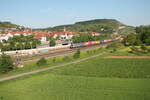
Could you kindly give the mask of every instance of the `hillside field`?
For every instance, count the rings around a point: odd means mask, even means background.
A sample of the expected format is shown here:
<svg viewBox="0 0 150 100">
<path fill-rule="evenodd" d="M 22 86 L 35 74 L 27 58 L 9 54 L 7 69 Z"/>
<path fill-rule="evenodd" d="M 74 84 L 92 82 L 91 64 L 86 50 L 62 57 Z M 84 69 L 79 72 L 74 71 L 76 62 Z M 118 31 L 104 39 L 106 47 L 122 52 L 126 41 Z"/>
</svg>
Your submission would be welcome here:
<svg viewBox="0 0 150 100">
<path fill-rule="evenodd" d="M 150 59 L 108 59 L 100 57 L 99 57 L 92 59 L 78 63 L 79 64 L 70 65 L 40 73 L 16 79 L 3 82 L 0 83 L 0 100 L 149 100 L 150 98 L 150 78 L 149 80 L 150 74 Z"/>
</svg>

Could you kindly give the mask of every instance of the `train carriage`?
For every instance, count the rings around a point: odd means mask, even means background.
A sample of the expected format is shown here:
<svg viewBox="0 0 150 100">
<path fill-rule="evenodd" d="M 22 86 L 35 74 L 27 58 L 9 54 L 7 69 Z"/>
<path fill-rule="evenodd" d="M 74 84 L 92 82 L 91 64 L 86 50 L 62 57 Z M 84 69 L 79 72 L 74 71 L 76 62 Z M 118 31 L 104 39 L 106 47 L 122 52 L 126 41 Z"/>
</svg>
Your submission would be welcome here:
<svg viewBox="0 0 150 100">
<path fill-rule="evenodd" d="M 109 43 L 114 41 L 118 41 L 119 40 L 120 41 L 124 39 L 120 37 L 116 37 L 118 38 L 104 40 L 96 41 L 92 41 L 79 43 L 74 44 L 69 47 L 72 48 L 83 47 L 88 46 L 95 45 Z"/>
<path fill-rule="evenodd" d="M 100 44 L 104 43 L 104 40 L 100 40 Z"/>
<path fill-rule="evenodd" d="M 91 46 L 92 44 L 92 42 L 88 42 L 88 46 Z"/>
<path fill-rule="evenodd" d="M 100 44 L 100 41 L 92 41 L 92 45 L 96 45 Z"/>
</svg>

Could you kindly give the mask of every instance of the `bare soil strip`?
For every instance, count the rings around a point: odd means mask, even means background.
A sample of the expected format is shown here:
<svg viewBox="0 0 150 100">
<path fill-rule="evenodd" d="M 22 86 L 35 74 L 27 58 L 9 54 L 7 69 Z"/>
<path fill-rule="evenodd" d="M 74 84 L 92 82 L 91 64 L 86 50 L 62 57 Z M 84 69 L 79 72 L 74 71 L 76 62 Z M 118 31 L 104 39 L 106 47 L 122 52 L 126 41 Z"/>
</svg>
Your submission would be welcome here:
<svg viewBox="0 0 150 100">
<path fill-rule="evenodd" d="M 150 59 L 150 56 L 108 56 L 103 58 L 108 58 L 121 59 Z"/>
</svg>

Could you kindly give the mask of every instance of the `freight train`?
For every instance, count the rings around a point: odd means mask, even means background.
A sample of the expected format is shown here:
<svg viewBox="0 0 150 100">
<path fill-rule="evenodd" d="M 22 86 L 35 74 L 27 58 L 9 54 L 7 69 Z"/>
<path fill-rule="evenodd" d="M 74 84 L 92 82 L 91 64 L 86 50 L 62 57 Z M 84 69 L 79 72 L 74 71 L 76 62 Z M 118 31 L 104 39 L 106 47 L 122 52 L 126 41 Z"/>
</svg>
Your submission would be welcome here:
<svg viewBox="0 0 150 100">
<path fill-rule="evenodd" d="M 71 44 L 70 49 L 82 47 L 90 46 L 95 45 L 104 44 L 116 41 L 122 41 L 124 39 L 121 37 L 116 37 L 118 38 L 110 39 L 102 40 L 96 41 L 92 41 L 79 43 Z"/>
</svg>

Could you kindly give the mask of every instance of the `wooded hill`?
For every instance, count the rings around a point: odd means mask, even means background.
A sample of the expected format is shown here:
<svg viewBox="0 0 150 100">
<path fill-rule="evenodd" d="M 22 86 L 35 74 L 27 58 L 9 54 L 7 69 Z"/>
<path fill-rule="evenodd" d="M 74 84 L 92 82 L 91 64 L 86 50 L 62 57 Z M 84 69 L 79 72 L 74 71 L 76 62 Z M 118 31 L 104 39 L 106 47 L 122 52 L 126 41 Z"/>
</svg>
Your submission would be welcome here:
<svg viewBox="0 0 150 100">
<path fill-rule="evenodd" d="M 63 31 L 64 27 L 68 30 L 70 31 L 81 32 L 92 32 L 105 33 L 109 34 L 117 32 L 120 33 L 124 34 L 125 33 L 129 31 L 130 32 L 134 32 L 134 27 L 128 26 L 114 19 L 97 19 L 93 20 L 78 22 L 74 23 L 76 24 L 64 25 L 53 27 L 45 28 L 41 29 L 37 29 L 37 30 L 46 31 Z M 124 27 L 122 28 L 120 30 L 120 27 Z"/>
<path fill-rule="evenodd" d="M 86 21 L 77 22 L 74 24 L 66 25 L 62 25 L 58 26 L 45 28 L 33 29 L 33 31 L 37 31 L 52 32 L 62 32 L 64 29 L 65 28 L 70 31 L 79 32 L 95 32 L 107 34 L 118 33 L 120 34 L 135 33 L 135 28 L 131 26 L 128 26 L 114 19 L 94 19 L 96 20 L 92 20 Z M 21 31 L 20 26 L 15 24 L 13 24 L 10 22 L 0 22 L 0 28 L 16 28 L 20 31 Z M 24 30 L 23 26 L 22 25 L 22 30 Z"/>
<path fill-rule="evenodd" d="M 14 24 L 13 24 L 10 22 L 0 22 L 0 28 L 17 28 L 21 26 Z"/>
</svg>

